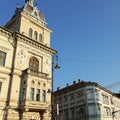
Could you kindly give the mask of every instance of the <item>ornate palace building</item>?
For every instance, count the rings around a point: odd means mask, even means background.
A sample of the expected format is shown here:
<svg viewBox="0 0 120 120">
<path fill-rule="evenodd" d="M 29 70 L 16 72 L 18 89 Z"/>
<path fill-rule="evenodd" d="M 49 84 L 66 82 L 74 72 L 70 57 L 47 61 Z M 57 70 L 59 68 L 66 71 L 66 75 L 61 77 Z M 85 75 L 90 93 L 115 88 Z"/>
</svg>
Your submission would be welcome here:
<svg viewBox="0 0 120 120">
<path fill-rule="evenodd" d="M 51 94 L 47 92 L 52 86 L 52 78 L 51 74 L 52 60 L 52 55 L 56 53 L 55 49 L 50 48 L 50 36 L 52 32 L 46 25 L 46 21 L 44 17 L 35 5 L 33 0 L 25 0 L 25 4 L 22 8 L 18 7 L 16 9 L 15 13 L 11 19 L 4 27 L 0 27 L 0 119 L 3 120 L 51 120 Z"/>
</svg>

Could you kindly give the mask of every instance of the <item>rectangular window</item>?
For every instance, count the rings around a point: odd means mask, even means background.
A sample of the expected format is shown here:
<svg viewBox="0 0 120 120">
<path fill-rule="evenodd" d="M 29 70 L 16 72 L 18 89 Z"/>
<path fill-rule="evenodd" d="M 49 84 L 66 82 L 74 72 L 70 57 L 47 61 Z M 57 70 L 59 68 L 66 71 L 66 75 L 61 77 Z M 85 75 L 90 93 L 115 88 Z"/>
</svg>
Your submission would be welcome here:
<svg viewBox="0 0 120 120">
<path fill-rule="evenodd" d="M 64 97 L 65 102 L 66 101 L 68 100 L 68 96 L 66 94 Z"/>
<path fill-rule="evenodd" d="M 111 112 L 110 108 L 106 107 L 104 109 L 104 115 L 107 116 L 111 116 Z"/>
<path fill-rule="evenodd" d="M 0 94 L 1 92 L 2 86 L 2 82 L 0 82 Z"/>
<path fill-rule="evenodd" d="M 72 119 L 74 119 L 75 115 L 75 109 L 73 108 L 71 108 L 70 111 Z"/>
<path fill-rule="evenodd" d="M 42 92 L 42 101 L 45 102 L 46 100 L 46 91 L 44 89 Z"/>
<path fill-rule="evenodd" d="M 103 103 L 109 105 L 109 100 L 108 96 L 105 95 L 101 95 L 103 96 Z"/>
<path fill-rule="evenodd" d="M 72 94 L 74 93 L 70 94 L 70 98 L 71 100 L 74 99 L 74 94 Z"/>
<path fill-rule="evenodd" d="M 87 94 L 88 100 L 92 100 L 95 99 L 95 93 L 94 89 L 90 88 L 87 89 Z"/>
<path fill-rule="evenodd" d="M 36 101 L 40 101 L 40 89 L 37 89 L 36 94 Z"/>
<path fill-rule="evenodd" d="M 2 51 L 0 51 L 0 65 L 3 66 L 5 65 L 6 53 Z"/>
<path fill-rule="evenodd" d="M 69 120 L 68 110 L 67 108 L 64 112 L 64 114 L 65 120 Z"/>
<path fill-rule="evenodd" d="M 31 88 L 30 91 L 30 100 L 34 100 L 34 90 L 35 92 L 34 88 Z"/>
<path fill-rule="evenodd" d="M 88 104 L 88 111 L 89 115 L 95 115 L 96 113 L 96 108 L 95 104 Z"/>
<path fill-rule="evenodd" d="M 26 94 L 26 90 L 27 89 L 23 88 L 23 94 L 22 98 L 23 96 L 23 102 L 25 100 Z"/>
</svg>

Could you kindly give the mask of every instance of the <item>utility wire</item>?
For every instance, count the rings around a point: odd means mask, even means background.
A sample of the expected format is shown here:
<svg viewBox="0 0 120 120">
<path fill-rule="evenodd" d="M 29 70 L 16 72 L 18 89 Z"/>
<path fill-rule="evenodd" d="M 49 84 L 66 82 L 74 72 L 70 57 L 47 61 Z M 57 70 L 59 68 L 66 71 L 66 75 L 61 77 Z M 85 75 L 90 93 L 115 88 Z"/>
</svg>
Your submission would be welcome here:
<svg viewBox="0 0 120 120">
<path fill-rule="evenodd" d="M 106 88 L 110 89 L 111 88 L 118 86 L 120 86 L 120 81 L 116 81 L 118 82 L 115 82 L 106 86 Z"/>
<path fill-rule="evenodd" d="M 80 62 L 93 63 L 116 63 L 116 64 L 120 63 L 120 61 L 112 61 L 98 60 L 89 60 L 75 59 L 59 59 L 63 62 Z"/>
</svg>

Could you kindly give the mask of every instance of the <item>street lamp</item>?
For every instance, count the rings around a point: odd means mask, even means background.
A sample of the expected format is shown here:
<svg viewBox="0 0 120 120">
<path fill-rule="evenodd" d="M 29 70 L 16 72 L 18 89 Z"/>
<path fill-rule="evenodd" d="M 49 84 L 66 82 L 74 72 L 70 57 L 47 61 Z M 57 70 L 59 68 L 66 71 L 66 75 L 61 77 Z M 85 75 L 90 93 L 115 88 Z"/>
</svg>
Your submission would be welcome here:
<svg viewBox="0 0 120 120">
<path fill-rule="evenodd" d="M 55 120 L 54 113 L 54 69 L 58 70 L 59 68 L 60 70 L 60 66 L 58 64 L 58 56 L 57 55 L 53 55 L 52 60 L 52 83 L 51 96 L 51 111 L 52 109 L 51 114 L 51 120 Z"/>
</svg>

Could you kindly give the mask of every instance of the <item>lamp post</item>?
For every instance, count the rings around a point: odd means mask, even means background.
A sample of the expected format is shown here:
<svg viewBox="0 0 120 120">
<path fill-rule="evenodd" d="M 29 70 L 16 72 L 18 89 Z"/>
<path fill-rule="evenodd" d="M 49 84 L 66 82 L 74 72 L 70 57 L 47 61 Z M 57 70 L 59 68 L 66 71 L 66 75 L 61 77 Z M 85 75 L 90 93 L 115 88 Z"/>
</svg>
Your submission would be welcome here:
<svg viewBox="0 0 120 120">
<path fill-rule="evenodd" d="M 58 70 L 59 68 L 60 70 L 60 66 L 58 64 L 58 56 L 57 55 L 53 55 L 52 60 L 52 83 L 51 96 L 51 120 L 55 120 L 54 111 L 54 69 Z"/>
</svg>

